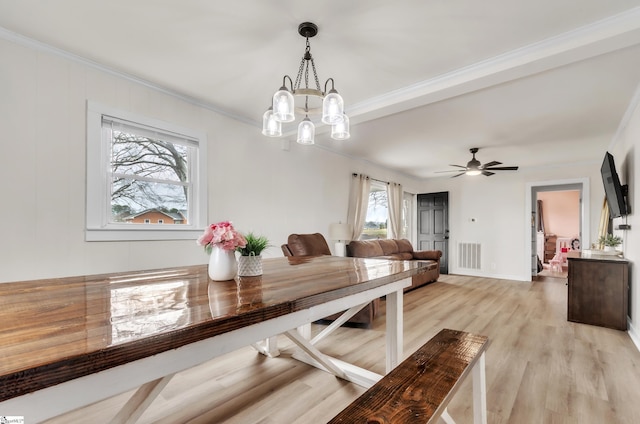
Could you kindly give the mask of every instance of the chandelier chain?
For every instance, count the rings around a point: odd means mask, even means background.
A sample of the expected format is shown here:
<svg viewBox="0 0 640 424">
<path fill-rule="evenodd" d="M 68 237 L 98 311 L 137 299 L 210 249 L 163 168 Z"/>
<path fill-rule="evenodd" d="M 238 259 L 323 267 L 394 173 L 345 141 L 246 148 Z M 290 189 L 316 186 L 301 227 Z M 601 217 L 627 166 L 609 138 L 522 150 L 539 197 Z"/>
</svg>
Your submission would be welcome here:
<svg viewBox="0 0 640 424">
<path fill-rule="evenodd" d="M 310 60 L 311 62 L 312 68 L 316 86 L 317 91 L 321 91 L 321 89 L 318 77 L 315 66 L 315 63 L 313 58 L 312 56 Z"/>
<path fill-rule="evenodd" d="M 304 57 L 303 57 L 300 63 L 299 69 L 298 72 L 293 89 L 296 90 L 299 88 L 302 81 L 302 77 L 304 70 L 304 65 L 305 61 Z"/>
<path fill-rule="evenodd" d="M 311 66 L 313 74 L 315 84 L 318 91 L 322 91 L 320 85 L 314 60 L 312 55 L 310 51 L 310 45 L 308 37 L 306 39 L 306 45 L 304 54 L 301 60 L 296 78 L 293 88 L 295 90 L 299 89 L 301 86 L 304 77 L 305 88 L 309 89 L 309 67 L 308 62 L 311 62 Z"/>
</svg>

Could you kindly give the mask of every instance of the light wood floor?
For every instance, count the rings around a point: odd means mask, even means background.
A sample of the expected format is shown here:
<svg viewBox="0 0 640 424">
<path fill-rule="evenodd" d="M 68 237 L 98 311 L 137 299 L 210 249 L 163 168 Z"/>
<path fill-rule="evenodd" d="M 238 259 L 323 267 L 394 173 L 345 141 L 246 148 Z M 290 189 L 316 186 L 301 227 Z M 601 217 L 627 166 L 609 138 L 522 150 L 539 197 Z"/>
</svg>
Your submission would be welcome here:
<svg viewBox="0 0 640 424">
<path fill-rule="evenodd" d="M 405 322 L 404 347 L 406 356 L 443 328 L 452 328 L 487 335 L 491 340 L 486 359 L 488 417 L 490 423 L 599 423 L 640 423 L 640 353 L 625 332 L 566 322 L 567 281 L 559 278 L 542 278 L 532 283 L 482 278 L 444 275 L 438 282 L 404 294 Z M 250 348 L 244 348 L 177 375 L 140 419 L 140 423 L 259 423 L 263 424 L 324 423 L 365 390 L 361 387 L 340 380 L 290 358 L 291 344 L 282 339 L 285 350 L 279 358 L 265 358 Z M 384 373 L 384 309 L 370 329 L 342 328 L 321 346 L 324 351 L 380 373 Z M 48 424 L 91 423 L 106 423 L 129 398 L 126 393 L 48 421 Z M 472 423 L 471 381 L 464 384 L 449 406 L 449 412 L 459 424 Z"/>
</svg>

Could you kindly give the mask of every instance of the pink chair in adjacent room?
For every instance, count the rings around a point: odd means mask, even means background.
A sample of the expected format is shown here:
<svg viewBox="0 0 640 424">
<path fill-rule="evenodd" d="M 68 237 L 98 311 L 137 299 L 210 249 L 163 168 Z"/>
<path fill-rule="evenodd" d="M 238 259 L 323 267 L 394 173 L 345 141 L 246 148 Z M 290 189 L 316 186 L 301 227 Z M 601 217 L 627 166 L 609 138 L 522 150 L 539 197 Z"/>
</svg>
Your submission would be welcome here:
<svg viewBox="0 0 640 424">
<path fill-rule="evenodd" d="M 562 264 L 563 266 L 563 258 L 561 254 L 557 253 L 549 262 L 551 272 L 555 272 L 562 273 L 563 271 Z"/>
</svg>

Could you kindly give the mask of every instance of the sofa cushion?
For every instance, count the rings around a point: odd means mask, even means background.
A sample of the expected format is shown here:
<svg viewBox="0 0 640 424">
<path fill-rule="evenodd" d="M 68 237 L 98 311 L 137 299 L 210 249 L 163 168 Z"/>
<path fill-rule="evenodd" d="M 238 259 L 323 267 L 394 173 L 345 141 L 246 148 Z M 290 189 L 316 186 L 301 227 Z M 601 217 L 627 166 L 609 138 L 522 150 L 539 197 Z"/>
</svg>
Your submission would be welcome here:
<svg viewBox="0 0 640 424">
<path fill-rule="evenodd" d="M 401 239 L 399 240 L 395 240 L 396 244 L 398 248 L 397 252 L 404 253 L 409 253 L 413 252 L 413 247 L 410 241 L 406 239 Z"/>
<path fill-rule="evenodd" d="M 351 242 L 348 246 L 348 252 L 350 256 L 357 257 L 367 257 L 382 256 L 383 252 L 377 240 L 367 240 L 365 241 L 361 241 Z"/>
<path fill-rule="evenodd" d="M 429 250 L 427 251 L 414 251 L 413 253 L 413 257 L 414 259 L 423 260 L 432 260 L 437 261 L 441 258 L 442 252 L 438 250 Z"/>
<path fill-rule="evenodd" d="M 398 248 L 395 240 L 391 239 L 379 239 L 377 241 L 382 249 L 384 255 L 389 255 L 398 252 Z"/>
</svg>

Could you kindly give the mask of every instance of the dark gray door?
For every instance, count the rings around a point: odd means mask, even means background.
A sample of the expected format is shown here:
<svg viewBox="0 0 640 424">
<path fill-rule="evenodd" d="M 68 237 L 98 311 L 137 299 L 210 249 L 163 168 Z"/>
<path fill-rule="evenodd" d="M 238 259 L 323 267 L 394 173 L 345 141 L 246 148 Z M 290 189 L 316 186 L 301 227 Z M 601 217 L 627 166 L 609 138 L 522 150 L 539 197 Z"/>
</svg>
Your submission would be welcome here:
<svg viewBox="0 0 640 424">
<path fill-rule="evenodd" d="M 448 274 L 448 244 L 449 236 L 448 213 L 448 192 L 441 192 L 439 193 L 419 194 L 417 197 L 418 211 L 417 209 L 418 223 L 418 250 L 442 250 L 442 257 L 440 263 L 440 272 L 443 274 Z"/>
</svg>

